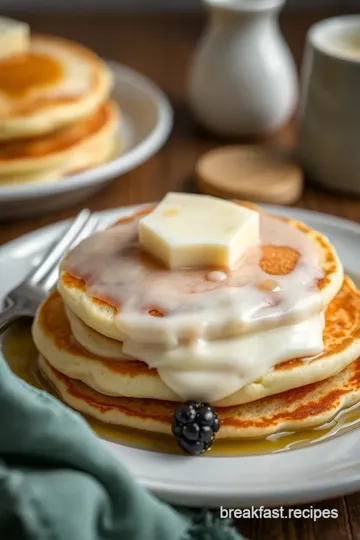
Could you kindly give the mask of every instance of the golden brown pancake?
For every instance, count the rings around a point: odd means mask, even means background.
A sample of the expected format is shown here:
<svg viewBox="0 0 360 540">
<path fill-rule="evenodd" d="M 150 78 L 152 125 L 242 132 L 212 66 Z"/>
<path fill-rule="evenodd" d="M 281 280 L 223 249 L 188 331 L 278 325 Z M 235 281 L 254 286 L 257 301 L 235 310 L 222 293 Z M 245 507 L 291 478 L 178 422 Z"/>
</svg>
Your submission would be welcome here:
<svg viewBox="0 0 360 540">
<path fill-rule="evenodd" d="M 17 55 L 0 61 L 0 140 L 5 140 L 36 136 L 47 133 L 91 115 L 109 95 L 112 85 L 112 76 L 106 64 L 95 54 L 86 48 L 63 38 L 36 35 L 31 38 L 30 52 L 22 55 Z"/>
<path fill-rule="evenodd" d="M 170 434 L 172 417 L 180 398 L 169 389 L 154 369 L 150 369 L 143 361 L 125 359 L 117 360 L 113 354 L 110 360 L 86 350 L 86 323 L 89 328 L 90 337 L 100 349 L 116 351 L 116 343 L 121 341 L 116 324 L 117 308 L 114 302 L 101 300 L 88 294 L 85 281 L 71 274 L 64 265 L 60 273 L 58 291 L 51 294 L 38 311 L 33 327 L 33 337 L 40 353 L 39 366 L 42 373 L 54 386 L 64 401 L 76 410 L 108 423 L 153 432 Z M 294 220 L 279 218 L 310 237 L 322 253 L 322 277 L 317 280 L 324 313 L 315 315 L 320 319 L 325 318 L 325 329 L 323 335 L 324 351 L 316 357 L 302 359 L 296 358 L 275 367 L 259 379 L 245 386 L 231 396 L 213 403 L 221 421 L 220 438 L 251 438 L 262 437 L 282 431 L 300 430 L 322 425 L 332 419 L 339 411 L 360 401 L 360 294 L 349 278 L 343 279 L 343 268 L 330 242 L 319 233 Z M 300 254 L 287 245 L 263 245 L 260 266 L 269 276 L 291 274 L 296 267 Z M 74 312 L 79 319 L 84 340 L 81 345 L 75 340 L 66 314 Z M 136 229 L 136 220 L 151 207 L 126 218 L 120 222 L 133 221 Z M 91 243 L 85 247 L 85 259 L 89 264 L 88 254 L 93 255 Z M 166 317 L 166 313 L 152 312 L 148 307 L 150 316 Z M 117 250 L 117 237 L 110 235 Z M 80 267 L 78 276 L 86 276 L 86 267 L 83 274 Z M 220 364 L 224 360 L 220 352 Z"/>
<path fill-rule="evenodd" d="M 99 109 L 89 116 L 69 126 L 60 129 L 50 134 L 30 139 L 26 139 L 8 142 L 3 142 L 0 146 L 0 185 L 17 181 L 26 181 L 27 176 L 30 181 L 35 181 L 37 176 L 46 178 L 47 174 L 53 180 L 77 170 L 92 167 L 108 159 L 114 147 L 116 137 L 118 121 L 118 111 L 115 103 L 108 101 L 102 105 Z"/>
<path fill-rule="evenodd" d="M 115 339 L 122 340 L 124 336 L 116 323 L 117 308 L 109 300 L 105 301 L 91 296 L 87 294 L 85 281 L 73 275 L 63 267 L 58 284 L 58 289 L 63 298 L 66 305 L 86 324 L 103 335 Z M 324 309 L 338 292 L 343 280 L 343 269 L 335 251 L 328 239 L 318 232 L 295 220 L 280 218 L 285 221 L 311 238 L 318 247 L 322 254 L 322 273 L 323 277 L 317 280 L 318 289 L 321 295 L 322 302 Z M 300 254 L 288 246 L 263 245 L 260 266 L 269 276 L 290 274 L 294 270 Z M 152 209 L 150 208 L 137 212 L 118 222 L 123 223 L 138 219 Z M 160 314 L 150 312 L 154 317 Z M 166 313 L 160 315 L 166 317 Z"/>
<path fill-rule="evenodd" d="M 38 311 L 33 327 L 33 335 L 36 346 L 54 368 L 68 376 L 82 381 L 94 389 L 104 394 L 137 398 L 150 398 L 161 400 L 181 401 L 179 397 L 161 381 L 155 369 L 149 369 L 145 363 L 135 360 L 126 361 L 102 358 L 89 353 L 74 340 L 68 320 L 65 313 L 63 302 L 58 292 L 53 292 L 45 301 Z M 223 406 L 238 405 L 331 377 L 343 369 L 360 356 L 360 294 L 349 278 L 345 278 L 342 289 L 328 307 L 325 314 L 324 352 L 312 359 L 303 360 L 295 359 L 278 365 L 259 380 L 248 384 L 234 394 L 217 403 Z"/>
<path fill-rule="evenodd" d="M 322 425 L 333 419 L 340 410 L 352 406 L 360 401 L 360 358 L 338 374 L 329 379 L 262 399 L 253 403 L 216 409 L 221 425 L 217 438 L 246 438 L 263 437 L 278 432 L 302 430 Z M 153 432 L 170 434 L 172 417 L 177 403 L 166 401 L 112 397 L 104 396 L 78 381 L 71 379 L 54 369 L 41 355 L 39 361 L 40 370 L 55 387 L 64 401 L 75 409 L 105 422 Z"/>
</svg>

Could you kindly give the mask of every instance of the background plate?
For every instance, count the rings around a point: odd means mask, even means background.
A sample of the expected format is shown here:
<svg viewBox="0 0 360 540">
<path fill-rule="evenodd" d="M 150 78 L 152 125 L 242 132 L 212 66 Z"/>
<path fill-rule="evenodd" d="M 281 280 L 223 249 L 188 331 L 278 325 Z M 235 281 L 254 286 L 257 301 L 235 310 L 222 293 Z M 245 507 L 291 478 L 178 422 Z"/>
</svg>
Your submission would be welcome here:
<svg viewBox="0 0 360 540">
<path fill-rule="evenodd" d="M 242 457 L 210 457 L 194 458 L 143 451 L 104 441 L 105 445 L 121 460 L 136 477 L 140 483 L 159 496 L 172 503 L 195 506 L 209 506 L 248 507 L 252 505 L 287 505 L 324 499 L 360 490 L 360 431 L 356 429 L 339 437 L 300 449 L 277 454 Z M 0 250 L 0 298 L 29 272 L 31 266 L 41 254 L 65 227 L 65 223 L 58 223 L 31 233 L 3 246 Z M 360 243 L 360 225 L 341 219 L 308 211 L 277 207 L 267 207 L 272 211 L 301 220 L 328 236 L 336 248 L 347 272 L 357 276 L 360 272 L 358 254 Z M 130 212 L 136 207 L 103 212 L 104 224 Z"/>
<path fill-rule="evenodd" d="M 114 178 L 119 176 L 133 169 L 151 157 L 164 143 L 168 137 L 173 123 L 173 116 L 172 109 L 165 95 L 148 79 L 134 71 L 116 62 L 108 62 L 114 74 L 114 88 L 111 97 L 119 104 L 121 111 L 121 116 L 119 124 L 119 142 L 123 150 L 110 161 L 100 166 L 78 174 L 65 177 L 53 183 L 27 184 L 20 184 L 16 186 L 0 186 L 0 219 L 19 218 L 32 216 L 47 213 L 68 206 L 86 198 L 93 194 Z"/>
</svg>

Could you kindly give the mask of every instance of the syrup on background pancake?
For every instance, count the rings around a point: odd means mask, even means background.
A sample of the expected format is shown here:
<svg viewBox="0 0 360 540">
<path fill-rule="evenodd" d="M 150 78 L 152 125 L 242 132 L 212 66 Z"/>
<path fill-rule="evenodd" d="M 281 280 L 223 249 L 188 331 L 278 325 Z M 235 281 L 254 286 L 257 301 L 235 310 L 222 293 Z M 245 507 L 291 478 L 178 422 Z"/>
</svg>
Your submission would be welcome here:
<svg viewBox="0 0 360 540">
<path fill-rule="evenodd" d="M 58 83 L 64 75 L 64 70 L 61 63 L 50 57 L 44 55 L 33 53 L 28 54 L 19 55 L 5 59 L 0 62 L 0 92 L 13 99 L 20 98 L 26 95 L 35 89 L 41 89 Z"/>
<path fill-rule="evenodd" d="M 32 137 L 51 132 L 61 127 L 75 122 L 93 113 L 108 97 L 113 84 L 112 75 L 105 63 L 87 48 L 65 39 L 49 36 L 33 35 L 28 53 L 7 58 L 0 61 L 0 140 L 5 140 Z"/>
</svg>

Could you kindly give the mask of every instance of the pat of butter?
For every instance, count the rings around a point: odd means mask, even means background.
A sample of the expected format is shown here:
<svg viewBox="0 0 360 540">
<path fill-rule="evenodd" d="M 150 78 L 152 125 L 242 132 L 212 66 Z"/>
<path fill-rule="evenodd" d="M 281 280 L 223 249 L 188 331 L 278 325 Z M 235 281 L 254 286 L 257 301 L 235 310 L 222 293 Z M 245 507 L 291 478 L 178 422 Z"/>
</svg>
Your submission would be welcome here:
<svg viewBox="0 0 360 540">
<path fill-rule="evenodd" d="M 30 47 L 30 27 L 25 23 L 8 18 L 0 17 L 0 60 L 16 55 L 26 53 Z"/>
<path fill-rule="evenodd" d="M 259 239 L 259 213 L 229 201 L 203 195 L 172 193 L 168 193 L 152 212 L 139 221 L 139 238 L 141 248 L 170 269 L 211 266 L 220 267 L 231 269 L 250 246 L 255 246 Z"/>
</svg>

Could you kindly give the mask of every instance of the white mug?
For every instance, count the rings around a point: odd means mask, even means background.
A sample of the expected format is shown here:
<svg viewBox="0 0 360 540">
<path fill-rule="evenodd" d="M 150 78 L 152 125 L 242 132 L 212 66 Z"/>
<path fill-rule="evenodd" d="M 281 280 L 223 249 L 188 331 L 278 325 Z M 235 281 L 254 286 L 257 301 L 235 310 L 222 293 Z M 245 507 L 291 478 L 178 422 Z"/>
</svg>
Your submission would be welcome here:
<svg viewBox="0 0 360 540">
<path fill-rule="evenodd" d="M 302 83 L 302 92 L 300 108 L 299 151 L 302 165 L 311 178 L 325 187 L 360 194 L 360 16 L 353 15 L 327 19 L 316 24 L 309 30 L 303 64 Z"/>
</svg>

